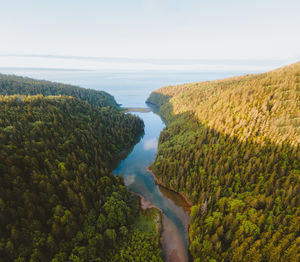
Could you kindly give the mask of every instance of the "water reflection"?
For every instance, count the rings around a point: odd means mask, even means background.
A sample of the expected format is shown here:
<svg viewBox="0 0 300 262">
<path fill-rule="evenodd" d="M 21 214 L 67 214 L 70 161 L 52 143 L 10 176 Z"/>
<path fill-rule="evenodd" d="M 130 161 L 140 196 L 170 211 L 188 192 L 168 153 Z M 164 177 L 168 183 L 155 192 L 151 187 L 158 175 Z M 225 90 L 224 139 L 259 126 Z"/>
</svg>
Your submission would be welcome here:
<svg viewBox="0 0 300 262">
<path fill-rule="evenodd" d="M 130 185 L 135 183 L 135 181 L 136 175 L 126 175 L 124 179 L 124 182 L 127 187 L 130 186 Z"/>
<path fill-rule="evenodd" d="M 156 150 L 158 145 L 158 143 L 157 139 L 153 138 L 152 139 L 144 140 L 143 142 L 143 146 L 144 150 Z"/>
</svg>

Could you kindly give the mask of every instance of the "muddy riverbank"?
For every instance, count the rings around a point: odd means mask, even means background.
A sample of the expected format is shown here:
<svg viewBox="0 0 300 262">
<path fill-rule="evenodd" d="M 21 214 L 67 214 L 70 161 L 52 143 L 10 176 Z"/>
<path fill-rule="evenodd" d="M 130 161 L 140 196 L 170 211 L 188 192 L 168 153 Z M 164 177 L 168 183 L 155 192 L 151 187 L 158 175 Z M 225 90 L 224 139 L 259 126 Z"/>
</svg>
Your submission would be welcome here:
<svg viewBox="0 0 300 262">
<path fill-rule="evenodd" d="M 173 189 L 168 187 L 164 184 L 158 180 L 154 173 L 153 173 L 149 167 L 148 166 L 147 171 L 150 172 L 154 179 L 155 183 L 165 190 L 170 191 L 174 193 L 179 195 L 183 200 L 183 203 L 181 203 L 181 206 L 184 206 L 186 210 L 190 212 L 190 210 L 193 205 L 193 203 L 189 200 L 187 196 L 181 192 L 178 192 Z"/>
</svg>

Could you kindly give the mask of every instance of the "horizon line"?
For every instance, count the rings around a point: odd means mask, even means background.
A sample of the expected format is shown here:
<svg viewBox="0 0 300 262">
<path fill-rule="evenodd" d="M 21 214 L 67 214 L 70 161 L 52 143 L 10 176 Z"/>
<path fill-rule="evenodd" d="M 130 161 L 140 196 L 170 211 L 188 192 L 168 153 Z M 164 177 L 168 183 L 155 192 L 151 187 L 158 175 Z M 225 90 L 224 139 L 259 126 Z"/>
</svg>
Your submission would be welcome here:
<svg viewBox="0 0 300 262">
<path fill-rule="evenodd" d="M 261 63 L 290 63 L 293 61 L 295 62 L 300 60 L 300 55 L 293 58 L 250 58 L 252 59 L 246 58 L 232 59 L 228 58 L 224 59 L 218 59 L 214 58 L 210 59 L 201 59 L 197 58 L 193 59 L 187 58 L 141 58 L 119 57 L 115 57 L 93 56 L 85 56 L 65 55 L 43 54 L 0 54 L 0 57 L 18 57 L 39 58 L 62 59 L 74 60 L 97 61 L 112 63 L 116 62 L 123 63 L 143 63 L 154 64 L 167 65 L 177 63 L 178 65 L 193 64 L 215 64 L 239 65 L 251 65 L 259 63 L 262 65 Z"/>
</svg>

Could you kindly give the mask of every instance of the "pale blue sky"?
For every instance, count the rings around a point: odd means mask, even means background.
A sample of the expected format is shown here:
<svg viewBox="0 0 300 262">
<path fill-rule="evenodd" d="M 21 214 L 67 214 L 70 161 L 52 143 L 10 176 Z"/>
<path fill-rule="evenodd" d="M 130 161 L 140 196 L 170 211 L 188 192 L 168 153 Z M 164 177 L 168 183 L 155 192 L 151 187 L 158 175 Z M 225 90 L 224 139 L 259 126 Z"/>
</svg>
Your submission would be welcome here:
<svg viewBox="0 0 300 262">
<path fill-rule="evenodd" d="M 87 56 L 143 58 L 163 59 L 167 58 L 178 59 L 299 59 L 300 51 L 300 0 L 168 0 L 36 0 L 0 0 L 0 54 L 41 54 Z"/>
</svg>

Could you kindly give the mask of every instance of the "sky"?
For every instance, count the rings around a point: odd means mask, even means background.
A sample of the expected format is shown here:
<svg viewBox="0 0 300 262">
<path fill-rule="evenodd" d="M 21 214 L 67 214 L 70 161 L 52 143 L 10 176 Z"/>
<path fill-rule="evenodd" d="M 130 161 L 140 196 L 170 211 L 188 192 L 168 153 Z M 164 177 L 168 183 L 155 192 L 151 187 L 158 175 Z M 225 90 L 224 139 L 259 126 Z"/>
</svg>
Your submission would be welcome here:
<svg viewBox="0 0 300 262">
<path fill-rule="evenodd" d="M 93 57 L 104 58 L 125 58 L 142 60 L 138 63 L 150 68 L 149 60 L 158 61 L 156 68 L 162 68 L 161 61 L 168 61 L 169 68 L 173 60 L 182 61 L 195 60 L 216 61 L 248 60 L 259 61 L 266 60 L 292 62 L 300 59 L 300 36 L 299 32 L 300 20 L 300 0 L 160 0 L 42 0 L 0 0 L 0 66 L 30 66 L 34 67 L 40 65 L 52 67 L 59 65 L 92 68 L 109 64 L 113 68 L 112 61 L 100 62 L 76 59 L 72 63 L 67 56 L 87 58 Z M 42 55 L 65 56 L 54 62 L 54 57 L 22 57 L 18 55 Z M 117 61 L 125 65 L 128 61 Z"/>
</svg>

